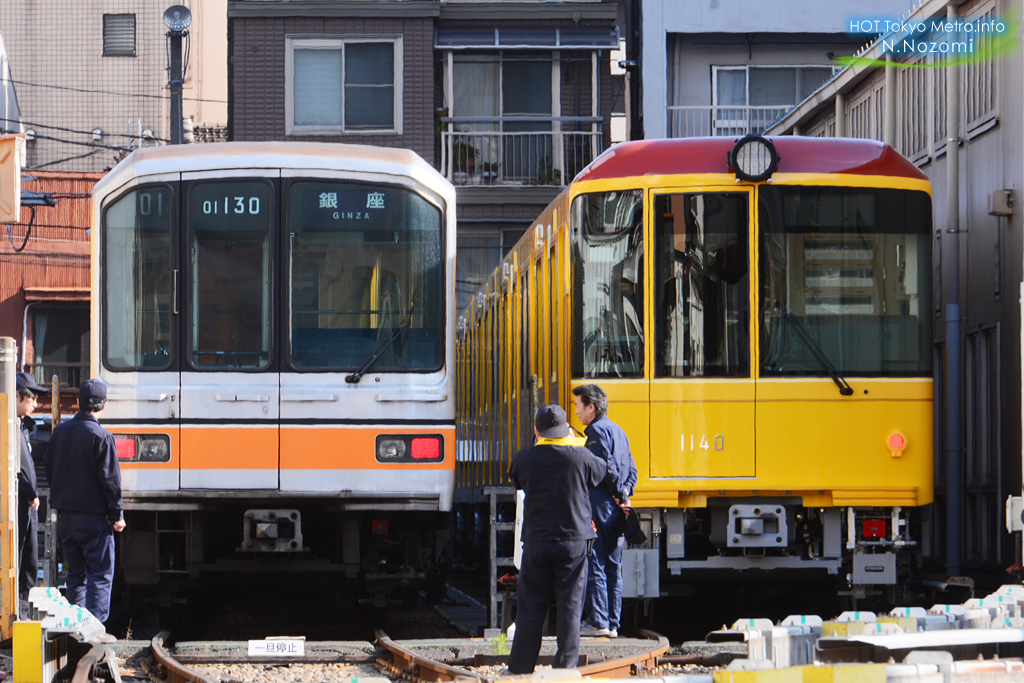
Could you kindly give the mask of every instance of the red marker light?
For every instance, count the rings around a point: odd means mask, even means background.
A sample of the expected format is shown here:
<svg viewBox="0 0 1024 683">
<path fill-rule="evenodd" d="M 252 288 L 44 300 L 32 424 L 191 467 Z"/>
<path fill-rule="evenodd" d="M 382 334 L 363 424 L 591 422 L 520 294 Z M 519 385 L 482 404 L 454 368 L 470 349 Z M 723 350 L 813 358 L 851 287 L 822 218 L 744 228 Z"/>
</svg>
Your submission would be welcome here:
<svg viewBox="0 0 1024 683">
<path fill-rule="evenodd" d="M 136 440 L 130 437 L 128 438 L 115 438 L 116 453 L 119 460 L 132 460 L 136 458 Z"/>
<path fill-rule="evenodd" d="M 908 440 L 905 434 L 901 431 L 897 429 L 889 433 L 885 440 L 885 444 L 892 457 L 901 457 L 908 444 Z"/>
<path fill-rule="evenodd" d="M 411 458 L 419 460 L 435 460 L 440 459 L 440 441 L 436 438 L 413 438 L 411 444 Z"/>
</svg>

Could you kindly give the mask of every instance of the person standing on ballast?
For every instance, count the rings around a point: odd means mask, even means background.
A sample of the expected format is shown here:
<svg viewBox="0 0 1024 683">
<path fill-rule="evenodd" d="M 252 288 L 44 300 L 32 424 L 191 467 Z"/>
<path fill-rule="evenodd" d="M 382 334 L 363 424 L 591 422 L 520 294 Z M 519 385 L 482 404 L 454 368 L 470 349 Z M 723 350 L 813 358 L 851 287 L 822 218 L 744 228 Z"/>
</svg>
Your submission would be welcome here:
<svg viewBox="0 0 1024 683">
<path fill-rule="evenodd" d="M 578 665 L 580 625 L 587 580 L 587 559 L 590 541 L 595 537 L 589 501 L 589 490 L 605 479 L 606 464 L 582 446 L 584 440 L 573 437 L 565 411 L 557 405 L 548 405 L 537 410 L 534 425 L 537 442 L 535 446 L 519 451 L 513 458 L 509 472 L 513 485 L 525 493 L 521 539 L 523 546 L 518 583 L 516 629 L 507 668 L 511 674 L 532 674 L 535 668 L 541 645 L 543 626 L 553 591 L 557 609 L 556 633 L 558 645 L 553 668 L 573 668 Z"/>
<path fill-rule="evenodd" d="M 37 536 L 39 499 L 37 493 L 37 482 L 34 459 L 29 438 L 36 424 L 31 415 L 35 409 L 38 394 L 48 392 L 45 388 L 38 384 L 31 373 L 20 372 L 16 374 L 17 405 L 16 413 L 21 422 L 20 457 L 18 479 L 18 522 L 19 568 L 18 586 L 19 592 L 19 614 L 22 619 L 29 618 L 29 590 L 38 584 L 38 540 Z"/>
<path fill-rule="evenodd" d="M 590 499 L 597 535 L 592 548 L 589 565 L 586 601 L 587 621 L 581 626 L 581 635 L 617 637 L 620 624 L 622 597 L 622 553 L 625 543 L 626 516 L 630 510 L 629 500 L 637 481 L 637 471 L 625 432 L 607 417 L 608 405 L 607 395 L 599 385 L 587 384 L 573 388 L 576 415 L 585 427 L 586 447 L 607 463 L 607 474 L 601 485 L 591 490 Z"/>
<path fill-rule="evenodd" d="M 114 533 L 125 529 L 120 472 L 113 435 L 99 424 L 96 415 L 106 406 L 107 386 L 96 379 L 83 382 L 79 391 L 79 411 L 73 418 L 54 428 L 45 460 L 47 474 L 51 485 L 50 506 L 58 511 L 58 527 L 68 571 L 67 580 L 67 599 L 73 604 L 84 607 L 100 621 L 105 622 L 108 618 L 113 579 L 115 554 Z"/>
</svg>

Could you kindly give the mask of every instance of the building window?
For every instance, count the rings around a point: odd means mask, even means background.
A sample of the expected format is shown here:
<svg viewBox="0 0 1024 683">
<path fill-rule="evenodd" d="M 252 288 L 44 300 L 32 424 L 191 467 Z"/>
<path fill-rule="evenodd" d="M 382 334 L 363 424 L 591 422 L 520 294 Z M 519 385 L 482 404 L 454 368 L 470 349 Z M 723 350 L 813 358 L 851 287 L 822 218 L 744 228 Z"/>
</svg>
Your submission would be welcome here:
<svg viewBox="0 0 1024 683">
<path fill-rule="evenodd" d="M 136 56 L 136 16 L 132 14 L 103 14 L 103 56 L 123 56 L 132 57 Z"/>
<path fill-rule="evenodd" d="M 401 133 L 402 109 L 402 37 L 342 38 L 287 38 L 286 63 L 287 112 L 286 131 L 290 135 L 313 134 Z"/>
<path fill-rule="evenodd" d="M 714 105 L 712 135 L 738 135 L 761 132 L 779 116 L 812 93 L 834 73 L 831 66 L 750 66 L 726 67 L 713 67 L 712 93 Z"/>
<path fill-rule="evenodd" d="M 462 310 L 469 302 L 473 295 L 481 289 L 506 255 L 525 233 L 525 229 L 511 223 L 486 230 L 460 230 L 457 235 L 456 293 L 458 310 Z"/>
<path fill-rule="evenodd" d="M 77 389 L 83 381 L 89 379 L 89 343 L 90 315 L 87 305 L 71 306 L 61 306 L 47 304 L 38 308 L 33 307 L 32 328 L 32 350 L 31 361 L 26 369 L 31 371 L 39 384 L 49 387 L 53 376 L 58 376 L 62 388 Z"/>
</svg>

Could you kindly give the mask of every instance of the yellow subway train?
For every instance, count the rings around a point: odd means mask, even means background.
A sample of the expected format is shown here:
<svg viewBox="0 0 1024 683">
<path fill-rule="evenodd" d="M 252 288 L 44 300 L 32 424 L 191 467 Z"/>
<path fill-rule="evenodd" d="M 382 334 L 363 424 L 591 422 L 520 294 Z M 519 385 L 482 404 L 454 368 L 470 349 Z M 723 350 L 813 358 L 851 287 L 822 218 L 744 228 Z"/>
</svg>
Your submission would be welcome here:
<svg viewBox="0 0 1024 683">
<path fill-rule="evenodd" d="M 544 211 L 463 311 L 457 323 L 457 488 L 471 500 L 486 486 L 507 486 L 510 457 L 532 442 L 531 418 L 536 406 L 556 402 L 571 411 L 573 386 L 596 382 L 608 392 L 610 418 L 626 430 L 640 477 L 632 503 L 649 534 L 646 545 L 625 551 L 626 596 L 653 597 L 675 580 L 750 570 L 848 580 L 854 595 L 892 592 L 919 567 L 933 490 L 933 292 L 931 184 L 915 166 L 888 146 L 869 140 L 750 136 L 640 141 L 617 145 L 591 162 Z"/>
</svg>

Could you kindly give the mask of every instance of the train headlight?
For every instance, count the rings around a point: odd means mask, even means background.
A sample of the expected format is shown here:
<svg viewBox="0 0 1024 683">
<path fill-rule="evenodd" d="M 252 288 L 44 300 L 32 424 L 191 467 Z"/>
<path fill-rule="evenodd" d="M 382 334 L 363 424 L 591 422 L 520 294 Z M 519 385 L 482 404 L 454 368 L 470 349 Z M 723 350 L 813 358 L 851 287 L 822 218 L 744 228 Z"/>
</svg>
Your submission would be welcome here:
<svg viewBox="0 0 1024 683">
<path fill-rule="evenodd" d="M 168 462 L 170 458 L 170 436 L 163 434 L 115 434 L 115 441 L 116 451 L 119 462 Z"/>
<path fill-rule="evenodd" d="M 444 461 L 444 436 L 439 434 L 425 434 L 407 435 L 383 434 L 376 437 L 376 461 L 383 463 L 435 463 Z"/>
<path fill-rule="evenodd" d="M 757 182 L 765 181 L 775 172 L 779 163 L 779 156 L 774 146 L 768 139 L 755 135 L 749 135 L 738 140 L 728 155 L 728 163 L 735 173 L 738 180 Z"/>
<path fill-rule="evenodd" d="M 379 461 L 398 461 L 404 459 L 406 452 L 406 444 L 404 440 L 396 439 L 383 439 L 378 442 L 377 456 Z"/>
</svg>

